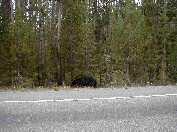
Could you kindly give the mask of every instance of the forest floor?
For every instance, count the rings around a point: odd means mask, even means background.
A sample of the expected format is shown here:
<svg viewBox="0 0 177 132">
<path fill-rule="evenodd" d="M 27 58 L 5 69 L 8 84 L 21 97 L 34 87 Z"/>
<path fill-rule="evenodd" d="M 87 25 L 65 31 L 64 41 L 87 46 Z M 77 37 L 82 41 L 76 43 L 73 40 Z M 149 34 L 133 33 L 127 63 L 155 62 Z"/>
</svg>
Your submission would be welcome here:
<svg viewBox="0 0 177 132">
<path fill-rule="evenodd" d="M 177 84 L 175 85 L 159 86 L 148 86 L 150 85 L 144 86 L 133 86 L 129 87 L 125 86 L 111 87 L 99 87 L 95 88 L 91 87 L 77 87 L 63 86 L 59 86 L 43 87 L 44 86 L 38 87 L 33 87 L 35 88 L 30 87 L 22 88 L 24 87 L 20 88 L 16 88 L 11 86 L 0 86 L 0 92 L 12 91 L 16 92 L 14 91 L 25 92 L 32 91 L 37 92 L 44 91 L 48 92 L 46 91 L 76 91 L 91 90 L 96 90 L 96 91 L 101 89 L 110 90 L 116 89 L 119 90 L 117 89 L 125 90 L 139 88 L 137 89 L 156 88 L 166 88 L 164 89 L 171 87 L 169 88 L 173 87 L 171 88 L 177 88 Z"/>
</svg>

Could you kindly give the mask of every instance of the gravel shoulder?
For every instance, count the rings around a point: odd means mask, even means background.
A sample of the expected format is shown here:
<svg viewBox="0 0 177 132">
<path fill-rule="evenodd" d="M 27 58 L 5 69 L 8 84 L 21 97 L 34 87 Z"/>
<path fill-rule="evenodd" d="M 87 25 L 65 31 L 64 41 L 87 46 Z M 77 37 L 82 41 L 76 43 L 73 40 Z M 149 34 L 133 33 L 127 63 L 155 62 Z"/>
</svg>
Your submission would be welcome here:
<svg viewBox="0 0 177 132">
<path fill-rule="evenodd" d="M 73 89 L 62 89 L 58 91 L 50 90 L 44 90 L 30 91 L 32 90 L 26 91 L 6 91 L 0 92 L 0 103 L 1 101 L 10 100 L 45 100 L 56 99 L 54 100 L 60 99 L 64 99 L 79 98 L 83 99 L 96 98 L 94 97 L 99 98 L 103 97 L 104 98 L 114 97 L 121 96 L 119 97 L 138 96 L 144 95 L 165 94 L 177 94 L 177 86 L 153 86 L 149 87 L 132 87 L 127 89 L 123 88 L 107 88 L 91 89 L 87 88 Z"/>
</svg>

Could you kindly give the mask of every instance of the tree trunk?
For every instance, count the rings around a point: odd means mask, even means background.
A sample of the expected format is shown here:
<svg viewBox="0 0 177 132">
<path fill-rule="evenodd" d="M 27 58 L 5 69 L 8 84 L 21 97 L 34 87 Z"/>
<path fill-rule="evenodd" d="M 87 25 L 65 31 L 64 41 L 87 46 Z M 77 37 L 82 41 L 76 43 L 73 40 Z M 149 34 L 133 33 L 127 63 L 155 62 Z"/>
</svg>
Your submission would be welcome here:
<svg viewBox="0 0 177 132">
<path fill-rule="evenodd" d="M 166 71 L 167 67 L 167 63 L 166 60 L 167 62 L 166 51 L 167 53 L 166 48 L 166 42 L 164 37 L 163 46 L 163 50 L 162 48 L 163 52 L 161 64 L 161 68 L 162 66 L 161 71 L 161 81 L 163 85 L 166 85 L 167 81 L 166 83 L 167 78 Z"/>
<path fill-rule="evenodd" d="M 9 22 L 11 21 L 12 14 L 12 10 L 11 7 L 12 7 L 11 3 L 12 5 L 11 0 L 2 0 L 2 4 L 1 2 L 2 6 L 3 16 L 4 16 L 6 21 Z"/>
<path fill-rule="evenodd" d="M 52 7 L 52 19 L 51 28 L 52 36 L 51 34 L 52 45 L 54 53 L 53 52 L 54 56 L 54 62 L 56 69 L 56 73 L 55 80 L 56 80 L 58 85 L 62 85 L 64 81 L 63 72 L 64 71 L 63 68 L 63 64 L 61 54 L 61 45 L 60 40 L 61 24 L 62 8 L 62 1 L 57 1 L 53 0 Z"/>
<path fill-rule="evenodd" d="M 18 87 L 22 84 L 22 80 L 21 82 L 19 78 L 23 79 L 21 78 L 23 78 L 22 71 L 22 57 L 23 57 L 21 53 L 22 46 L 21 37 L 20 28 L 22 27 L 20 27 L 22 22 L 20 21 L 23 21 L 24 9 L 23 11 L 24 7 L 24 1 L 20 0 L 16 0 L 15 3 L 15 11 L 16 15 L 15 13 L 16 17 L 15 22 L 17 26 L 15 33 L 16 31 L 16 45 L 17 49 L 16 56 L 16 68 L 15 79 L 16 77 L 18 84 L 17 82 Z"/>
<path fill-rule="evenodd" d="M 61 33 L 60 35 L 61 31 L 61 26 L 62 10 L 62 1 L 60 0 L 61 1 L 57 1 L 56 10 L 57 16 L 56 14 L 57 18 L 57 35 L 55 45 L 56 45 L 57 53 L 57 60 L 56 58 L 57 62 L 57 66 L 58 78 L 58 85 L 63 85 L 64 83 L 64 75 L 62 74 L 65 74 L 63 68 L 62 58 L 61 53 L 61 46 L 60 39 Z"/>
<path fill-rule="evenodd" d="M 38 69 L 38 80 L 39 86 L 44 86 L 46 77 L 46 73 L 45 69 L 46 69 L 45 63 L 46 55 L 45 50 L 46 46 L 45 48 L 44 33 L 44 17 L 41 11 L 42 9 L 42 1 L 40 1 L 39 4 L 39 27 L 38 38 L 39 42 L 38 47 L 38 62 L 39 60 L 38 64 L 39 62 Z"/>
</svg>

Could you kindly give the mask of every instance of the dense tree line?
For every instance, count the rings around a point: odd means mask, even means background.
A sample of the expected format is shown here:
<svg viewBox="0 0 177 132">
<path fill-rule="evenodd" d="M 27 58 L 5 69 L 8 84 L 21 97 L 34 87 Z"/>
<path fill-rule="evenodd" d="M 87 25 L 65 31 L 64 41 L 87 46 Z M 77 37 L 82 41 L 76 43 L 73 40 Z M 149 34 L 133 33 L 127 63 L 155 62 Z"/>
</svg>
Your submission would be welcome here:
<svg viewBox="0 0 177 132">
<path fill-rule="evenodd" d="M 145 85 L 149 84 L 158 85 L 174 84 L 177 83 L 177 0 L 144 0 L 140 1 L 132 0 L 0 0 L 0 85 L 3 86 L 47 86 L 49 82 L 54 82 L 60 85 L 69 85 L 74 78 L 81 74 L 86 74 L 94 76 L 98 81 L 100 86 L 137 85 Z"/>
</svg>

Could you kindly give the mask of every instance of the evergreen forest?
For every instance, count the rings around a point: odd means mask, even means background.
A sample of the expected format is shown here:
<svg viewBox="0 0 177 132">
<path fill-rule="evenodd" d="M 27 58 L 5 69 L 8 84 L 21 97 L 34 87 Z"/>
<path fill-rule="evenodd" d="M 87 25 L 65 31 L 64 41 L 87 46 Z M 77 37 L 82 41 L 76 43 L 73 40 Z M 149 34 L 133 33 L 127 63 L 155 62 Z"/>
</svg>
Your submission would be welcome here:
<svg viewBox="0 0 177 132">
<path fill-rule="evenodd" d="M 120 86 L 130 86 L 161 85 L 172 85 L 177 84 L 177 0 L 0 0 L 0 87 L 4 86 L 9 87 L 13 86 L 18 87 L 27 87 L 48 86 L 51 82 L 57 85 L 69 85 L 74 78 L 82 74 L 93 76 L 97 81 L 99 87 Z"/>
</svg>

